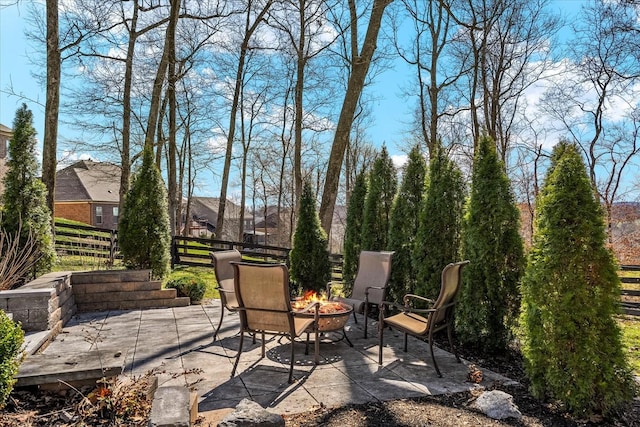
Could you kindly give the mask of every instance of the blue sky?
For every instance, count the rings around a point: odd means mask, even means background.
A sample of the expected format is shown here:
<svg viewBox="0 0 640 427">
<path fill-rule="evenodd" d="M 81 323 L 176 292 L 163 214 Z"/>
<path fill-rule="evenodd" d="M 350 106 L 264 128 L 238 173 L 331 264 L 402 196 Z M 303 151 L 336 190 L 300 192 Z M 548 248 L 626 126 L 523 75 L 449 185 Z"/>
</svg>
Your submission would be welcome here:
<svg viewBox="0 0 640 427">
<path fill-rule="evenodd" d="M 29 60 L 29 56 L 33 56 L 32 48 L 27 42 L 24 33 L 26 25 L 26 7 L 24 3 L 19 7 L 15 6 L 0 8 L 0 123 L 11 128 L 15 112 L 23 101 L 6 93 L 11 84 L 15 92 L 23 94 L 27 99 L 27 104 L 34 114 L 34 124 L 40 141 L 43 136 L 45 89 L 33 76 L 34 66 Z M 371 142 L 380 147 L 384 142 L 392 156 L 404 157 L 406 133 L 414 105 L 414 100 L 407 101 L 406 97 L 402 95 L 402 87 L 412 79 L 412 71 L 402 61 L 396 61 L 393 67 L 388 69 L 376 77 L 375 85 L 369 89 L 375 93 L 373 116 L 368 131 Z M 564 14 L 576 13 L 584 0 L 552 0 L 552 7 L 557 8 Z M 70 136 L 70 130 L 61 125 L 59 132 L 60 139 Z M 215 194 L 215 189 L 209 191 Z"/>
<path fill-rule="evenodd" d="M 45 90 L 32 75 L 35 66 L 29 62 L 32 48 L 27 42 L 24 33 L 26 25 L 26 8 L 12 6 L 0 9 L 0 123 L 11 128 L 15 112 L 20 106 L 22 102 L 18 97 L 7 94 L 8 86 L 12 85 L 15 92 L 24 94 L 28 99 L 27 104 L 34 114 L 34 125 L 40 141 L 43 136 Z M 409 107 L 400 96 L 401 85 L 408 78 L 407 71 L 402 69 L 402 64 L 396 67 L 388 70 L 378 76 L 375 88 L 376 96 L 373 125 L 369 129 L 370 136 L 376 145 L 386 144 L 392 155 L 396 152 L 395 143 L 402 141 L 408 117 L 410 113 Z M 69 130 L 61 126 L 58 133 L 62 138 Z"/>
</svg>

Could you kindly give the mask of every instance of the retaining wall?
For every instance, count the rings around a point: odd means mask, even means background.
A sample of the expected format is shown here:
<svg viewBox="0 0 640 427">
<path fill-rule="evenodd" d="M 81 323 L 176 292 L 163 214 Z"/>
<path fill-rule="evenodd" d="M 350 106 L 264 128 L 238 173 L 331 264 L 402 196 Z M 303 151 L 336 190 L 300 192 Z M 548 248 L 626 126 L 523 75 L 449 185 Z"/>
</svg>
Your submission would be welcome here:
<svg viewBox="0 0 640 427">
<path fill-rule="evenodd" d="M 56 333 L 62 330 L 63 325 L 76 313 L 76 306 L 71 285 L 71 272 L 52 272 L 44 275 L 26 284 L 18 289 L 0 292 L 0 309 L 12 315 L 14 321 L 20 322 L 25 332 L 32 332 L 50 330 Z"/>
</svg>

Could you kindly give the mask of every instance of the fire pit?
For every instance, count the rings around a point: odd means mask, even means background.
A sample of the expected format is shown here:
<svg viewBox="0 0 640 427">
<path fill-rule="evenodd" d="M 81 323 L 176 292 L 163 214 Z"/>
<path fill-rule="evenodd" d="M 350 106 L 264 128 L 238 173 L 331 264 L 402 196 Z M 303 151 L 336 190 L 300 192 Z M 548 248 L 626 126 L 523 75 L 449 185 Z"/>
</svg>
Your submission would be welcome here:
<svg viewBox="0 0 640 427">
<path fill-rule="evenodd" d="M 344 327 L 353 310 L 352 306 L 336 301 L 328 301 L 324 296 L 319 296 L 314 292 L 308 292 L 302 297 L 294 300 L 291 304 L 293 310 L 298 311 L 302 310 L 310 304 L 314 302 L 319 302 L 319 315 L 318 328 L 319 332 L 329 332 L 341 330 L 344 337 L 350 346 L 352 345 L 345 332 Z M 313 311 L 300 314 L 303 316 L 313 317 L 315 313 Z"/>
</svg>

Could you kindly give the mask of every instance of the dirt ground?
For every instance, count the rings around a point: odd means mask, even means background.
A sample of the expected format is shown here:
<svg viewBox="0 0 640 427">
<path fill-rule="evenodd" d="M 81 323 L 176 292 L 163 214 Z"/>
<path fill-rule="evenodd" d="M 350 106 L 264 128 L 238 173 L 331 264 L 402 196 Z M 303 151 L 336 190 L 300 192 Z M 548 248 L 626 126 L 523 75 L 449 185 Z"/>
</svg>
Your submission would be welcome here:
<svg viewBox="0 0 640 427">
<path fill-rule="evenodd" d="M 512 395 L 523 416 L 520 420 L 510 419 L 500 421 L 491 419 L 470 407 L 477 396 L 471 393 L 461 393 L 360 405 L 350 405 L 339 408 L 321 408 L 315 411 L 285 416 L 286 427 L 353 427 L 488 426 L 564 427 L 627 426 L 640 427 L 640 401 L 637 397 L 632 403 L 610 419 L 595 418 L 586 420 L 573 418 L 556 406 L 536 400 L 528 392 L 521 359 L 513 355 L 500 358 L 474 359 L 472 354 L 462 354 L 463 357 L 481 366 L 520 382 L 522 386 L 496 386 L 501 390 Z M 82 390 L 70 391 L 63 395 L 25 390 L 14 390 L 4 411 L 0 411 L 0 427 L 81 426 L 147 426 L 150 406 L 147 398 L 147 378 L 143 377 L 139 382 L 132 384 L 120 384 L 108 390 Z M 198 423 L 203 427 L 209 427 L 204 423 Z"/>
</svg>

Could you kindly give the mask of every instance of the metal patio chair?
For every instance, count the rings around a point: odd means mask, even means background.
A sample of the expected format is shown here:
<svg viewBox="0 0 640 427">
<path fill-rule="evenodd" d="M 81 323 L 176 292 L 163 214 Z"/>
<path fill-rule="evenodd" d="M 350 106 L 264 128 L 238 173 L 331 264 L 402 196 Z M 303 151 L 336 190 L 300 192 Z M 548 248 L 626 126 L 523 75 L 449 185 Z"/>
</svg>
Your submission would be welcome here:
<svg viewBox="0 0 640 427">
<path fill-rule="evenodd" d="M 306 345 L 308 349 L 310 330 L 315 333 L 315 351 L 314 360 L 315 364 L 319 363 L 318 319 L 319 317 L 318 302 L 312 303 L 303 310 L 299 311 L 292 311 L 289 289 L 289 273 L 285 264 L 258 264 L 242 262 L 233 262 L 235 277 L 235 291 L 241 323 L 241 332 L 238 352 L 231 376 L 234 376 L 242 352 L 245 332 L 262 335 L 262 357 L 265 357 L 265 334 L 273 335 L 288 336 L 291 342 L 291 358 L 288 383 L 293 381 L 293 375 L 295 338 L 307 333 Z M 315 312 L 313 317 L 308 316 L 309 312 Z"/>
<path fill-rule="evenodd" d="M 387 302 L 381 303 L 379 319 L 379 365 L 382 365 L 383 337 L 384 327 L 390 327 L 404 333 L 404 351 L 407 352 L 407 337 L 410 335 L 429 342 L 431 356 L 437 375 L 442 377 L 433 352 L 433 334 L 446 328 L 450 346 L 459 364 L 460 359 L 453 343 L 452 335 L 454 323 L 454 313 L 456 298 L 461 282 L 461 271 L 470 261 L 463 261 L 449 264 L 443 269 L 441 277 L 441 289 L 438 297 L 435 301 L 413 294 L 406 294 L 403 299 L 403 305 Z M 431 308 L 425 309 L 412 308 L 415 301 L 431 304 Z M 392 306 L 402 311 L 397 314 L 385 317 L 387 308 Z"/>
<path fill-rule="evenodd" d="M 370 305 L 380 305 L 386 297 L 391 272 L 393 252 L 361 251 L 359 257 L 358 268 L 352 291 L 350 297 L 331 297 L 331 291 L 332 283 L 327 284 L 327 294 L 330 299 L 336 300 L 353 306 L 353 313 L 355 322 L 357 323 L 356 313 L 363 314 L 365 319 L 364 332 L 364 337 L 367 338 L 368 316 Z"/>
<path fill-rule="evenodd" d="M 224 313 L 225 309 L 231 312 L 237 311 L 238 304 L 234 287 L 234 270 L 230 262 L 239 262 L 243 259 L 240 252 L 236 250 L 225 250 L 221 251 L 209 252 L 214 269 L 216 279 L 218 284 L 217 289 L 220 295 L 221 307 L 221 313 L 219 322 L 214 334 L 213 340 L 215 341 L 223 321 Z"/>
</svg>

